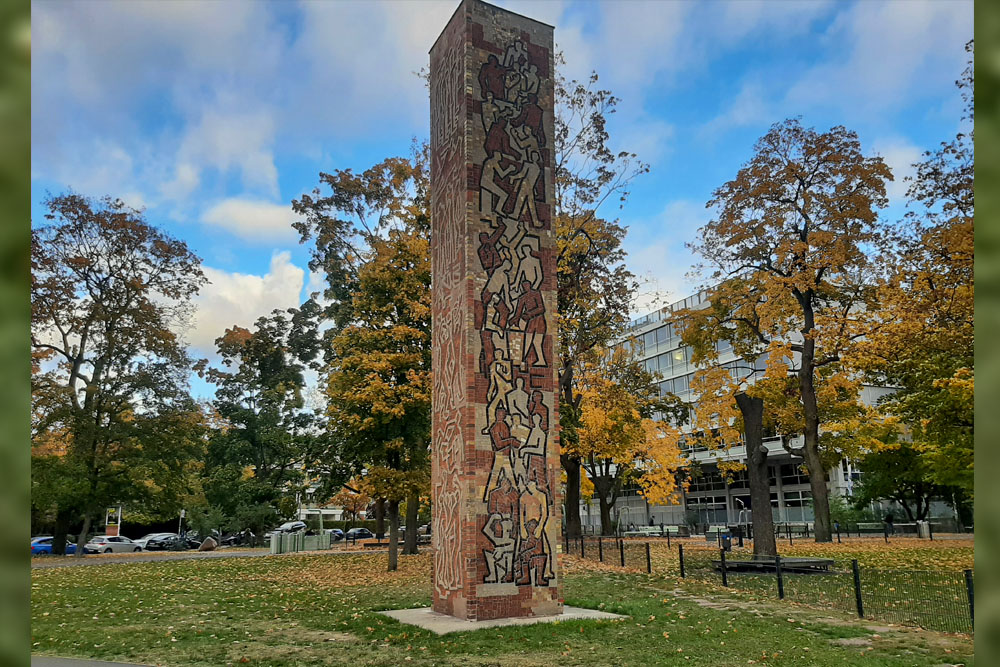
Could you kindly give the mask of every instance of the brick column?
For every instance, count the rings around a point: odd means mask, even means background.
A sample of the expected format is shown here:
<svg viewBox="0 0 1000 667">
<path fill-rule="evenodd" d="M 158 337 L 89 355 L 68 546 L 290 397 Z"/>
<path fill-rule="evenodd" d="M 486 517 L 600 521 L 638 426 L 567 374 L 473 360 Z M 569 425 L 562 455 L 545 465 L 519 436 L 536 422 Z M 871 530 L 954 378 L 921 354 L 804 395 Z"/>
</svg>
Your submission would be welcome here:
<svg viewBox="0 0 1000 667">
<path fill-rule="evenodd" d="M 557 305 L 553 200 L 553 27 L 475 0 L 463 1 L 430 51 L 433 311 L 433 440 L 432 469 L 434 610 L 461 618 L 477 620 L 561 613 L 562 603 L 556 548 L 560 531 L 556 310 Z"/>
</svg>

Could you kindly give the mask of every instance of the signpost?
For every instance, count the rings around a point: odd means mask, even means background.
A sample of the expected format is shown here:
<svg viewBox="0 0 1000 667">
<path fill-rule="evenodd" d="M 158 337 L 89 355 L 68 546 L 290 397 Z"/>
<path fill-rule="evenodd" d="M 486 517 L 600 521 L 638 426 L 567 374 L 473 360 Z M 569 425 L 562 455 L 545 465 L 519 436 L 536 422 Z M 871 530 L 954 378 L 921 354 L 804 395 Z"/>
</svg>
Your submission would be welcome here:
<svg viewBox="0 0 1000 667">
<path fill-rule="evenodd" d="M 119 534 L 121 519 L 121 506 L 109 507 L 106 510 L 105 534 L 109 536 L 118 536 Z"/>
</svg>

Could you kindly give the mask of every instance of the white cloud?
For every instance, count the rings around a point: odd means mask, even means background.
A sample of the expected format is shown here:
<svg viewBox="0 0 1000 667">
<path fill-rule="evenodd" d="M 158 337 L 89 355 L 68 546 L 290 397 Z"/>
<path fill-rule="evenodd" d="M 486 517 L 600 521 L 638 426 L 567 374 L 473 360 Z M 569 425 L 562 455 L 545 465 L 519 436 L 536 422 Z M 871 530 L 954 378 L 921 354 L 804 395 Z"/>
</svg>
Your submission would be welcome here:
<svg viewBox="0 0 1000 667">
<path fill-rule="evenodd" d="M 292 263 L 289 252 L 278 252 L 272 256 L 268 273 L 264 275 L 233 273 L 206 266 L 202 268 L 209 282 L 195 299 L 196 310 L 192 328 L 187 334 L 188 342 L 202 354 L 211 355 L 215 352 L 215 339 L 222 335 L 226 329 L 235 325 L 250 328 L 257 319 L 277 308 L 298 307 L 306 272 Z"/>
<path fill-rule="evenodd" d="M 837 16 L 819 43 L 830 55 L 827 60 L 807 70 L 787 92 L 785 106 L 814 108 L 831 105 L 854 114 L 870 114 L 887 109 L 904 107 L 927 92 L 926 81 L 952 81 L 962 69 L 964 62 L 964 45 L 972 36 L 972 1 L 942 2 L 915 0 L 910 2 L 858 2 Z"/>
<path fill-rule="evenodd" d="M 905 204 L 906 192 L 909 186 L 905 179 L 915 174 L 913 164 L 921 160 L 923 151 L 906 139 L 901 137 L 876 139 L 872 144 L 872 150 L 881 156 L 893 173 L 894 180 L 886 184 L 887 195 L 892 206 Z"/>
<path fill-rule="evenodd" d="M 199 169 L 190 163 L 181 163 L 176 166 L 173 179 L 161 185 L 160 190 L 161 194 L 168 199 L 177 200 L 183 200 L 200 184 L 200 176 Z"/>
<path fill-rule="evenodd" d="M 732 129 L 757 125 L 764 125 L 777 119 L 781 116 L 774 111 L 772 105 L 769 100 L 773 99 L 766 94 L 762 82 L 755 80 L 744 80 L 741 85 L 740 89 L 733 98 L 728 108 L 702 126 L 699 130 L 699 134 L 703 137 L 710 138 L 718 136 Z"/>
<path fill-rule="evenodd" d="M 689 200 L 675 200 L 668 203 L 655 219 L 631 224 L 624 245 L 628 255 L 626 261 L 628 267 L 640 280 L 640 294 L 632 308 L 634 315 L 641 315 L 663 305 L 682 299 L 696 291 L 698 285 L 697 280 L 688 275 L 697 259 L 684 244 L 696 240 L 698 229 L 708 222 L 711 216 L 703 204 Z"/>
<path fill-rule="evenodd" d="M 198 122 L 188 129 L 178 151 L 178 178 L 184 169 L 190 173 L 199 164 L 214 168 L 223 173 L 233 170 L 239 171 L 245 188 L 262 190 L 275 197 L 279 194 L 277 169 L 274 163 L 273 148 L 275 137 L 274 120 L 268 111 L 260 109 L 253 112 L 225 111 L 211 108 L 202 114 Z"/>
<path fill-rule="evenodd" d="M 297 218 L 290 206 L 252 199 L 230 198 L 216 203 L 204 212 L 200 218 L 203 223 L 223 228 L 249 241 L 294 241 L 296 235 L 291 223 Z"/>
</svg>

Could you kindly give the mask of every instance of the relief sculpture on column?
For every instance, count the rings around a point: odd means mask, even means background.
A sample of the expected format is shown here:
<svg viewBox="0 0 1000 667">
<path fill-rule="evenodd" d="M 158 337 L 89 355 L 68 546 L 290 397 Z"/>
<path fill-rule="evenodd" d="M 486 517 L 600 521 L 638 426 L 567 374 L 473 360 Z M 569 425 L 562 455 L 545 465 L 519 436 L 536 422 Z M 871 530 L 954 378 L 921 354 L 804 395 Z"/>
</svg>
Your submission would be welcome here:
<svg viewBox="0 0 1000 667">
<path fill-rule="evenodd" d="M 551 226 L 545 195 L 543 150 L 547 150 L 543 112 L 538 103 L 540 63 L 532 62 L 531 50 L 520 40 L 514 40 L 499 54 L 489 54 L 478 73 L 481 119 L 484 132 L 483 159 L 478 175 L 478 212 L 483 230 L 478 235 L 477 256 L 486 278 L 476 306 L 479 347 L 477 371 L 486 381 L 485 425 L 480 434 L 488 436 L 493 459 L 482 500 L 487 506 L 483 531 L 488 547 L 482 551 L 487 568 L 483 583 L 512 583 L 518 586 L 546 587 L 555 577 L 554 551 L 548 533 L 555 511 L 548 466 L 552 406 L 546 404 L 546 394 L 533 386 L 533 374 L 553 373 L 551 318 L 542 290 L 546 279 L 539 232 Z"/>
</svg>

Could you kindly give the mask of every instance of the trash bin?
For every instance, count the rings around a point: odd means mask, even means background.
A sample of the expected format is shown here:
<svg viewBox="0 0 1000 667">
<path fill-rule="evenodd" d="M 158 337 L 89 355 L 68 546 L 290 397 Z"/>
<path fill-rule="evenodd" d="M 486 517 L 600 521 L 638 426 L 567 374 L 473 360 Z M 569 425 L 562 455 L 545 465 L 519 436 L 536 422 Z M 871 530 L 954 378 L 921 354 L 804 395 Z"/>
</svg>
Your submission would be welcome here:
<svg viewBox="0 0 1000 667">
<path fill-rule="evenodd" d="M 721 537 L 722 548 L 727 552 L 730 552 L 732 549 L 732 536 L 729 534 L 723 534 Z"/>
</svg>

